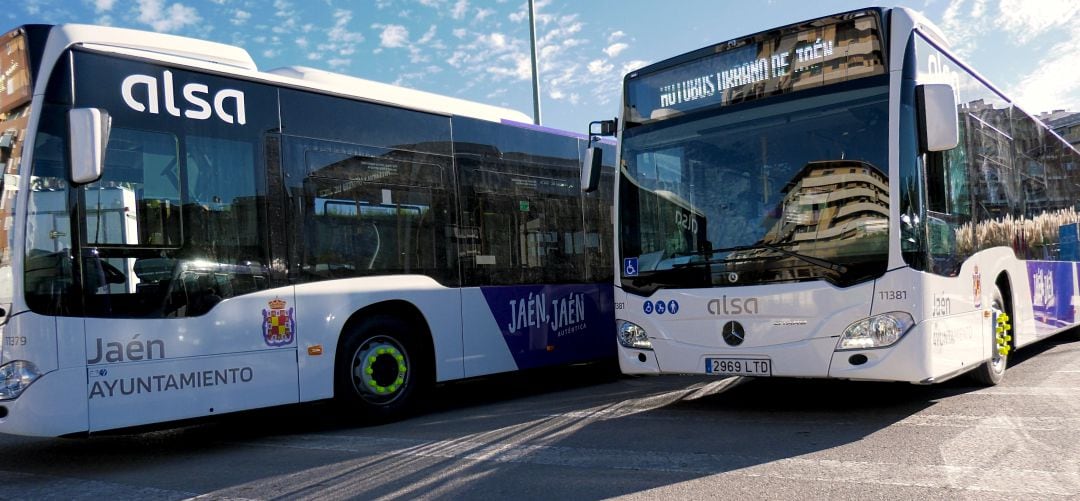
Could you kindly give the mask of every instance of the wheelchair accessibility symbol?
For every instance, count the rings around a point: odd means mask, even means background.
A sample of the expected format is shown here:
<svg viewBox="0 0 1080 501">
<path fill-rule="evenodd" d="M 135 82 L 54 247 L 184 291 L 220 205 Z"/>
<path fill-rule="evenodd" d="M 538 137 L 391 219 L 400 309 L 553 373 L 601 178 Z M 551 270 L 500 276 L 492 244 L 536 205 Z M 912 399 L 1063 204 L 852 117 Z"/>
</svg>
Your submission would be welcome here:
<svg viewBox="0 0 1080 501">
<path fill-rule="evenodd" d="M 638 276 L 638 258 L 634 257 L 635 258 L 624 258 L 624 276 Z"/>
</svg>

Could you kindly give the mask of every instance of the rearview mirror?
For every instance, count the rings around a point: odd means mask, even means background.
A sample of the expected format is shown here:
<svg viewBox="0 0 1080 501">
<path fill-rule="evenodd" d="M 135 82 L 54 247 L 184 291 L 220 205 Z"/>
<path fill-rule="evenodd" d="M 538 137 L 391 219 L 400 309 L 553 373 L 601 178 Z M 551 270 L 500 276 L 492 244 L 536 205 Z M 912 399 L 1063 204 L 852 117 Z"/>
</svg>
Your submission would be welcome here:
<svg viewBox="0 0 1080 501">
<path fill-rule="evenodd" d="M 959 131 L 956 97 L 952 86 L 948 84 L 921 84 L 916 89 L 920 131 L 920 148 L 923 153 L 944 151 L 952 149 L 958 145 Z"/>
<path fill-rule="evenodd" d="M 104 160 L 111 124 L 111 118 L 105 110 L 96 108 L 76 108 L 68 111 L 70 167 L 70 173 L 72 181 L 77 184 L 84 184 L 96 181 L 102 176 L 104 168 Z"/>
<path fill-rule="evenodd" d="M 589 124 L 587 136 L 590 145 L 586 150 L 581 172 L 580 183 L 581 191 L 586 193 L 595 191 L 598 187 L 603 157 L 601 148 L 593 145 L 604 136 L 616 136 L 617 119 L 608 120 L 594 121 Z"/>
<path fill-rule="evenodd" d="M 583 163 L 580 175 L 581 176 L 580 183 L 581 191 L 587 193 L 595 191 L 598 187 L 602 163 L 602 155 L 603 151 L 597 146 L 591 146 L 586 149 Z"/>
<path fill-rule="evenodd" d="M 589 126 L 589 136 L 614 136 L 616 132 L 616 119 L 610 120 L 592 121 Z"/>
</svg>

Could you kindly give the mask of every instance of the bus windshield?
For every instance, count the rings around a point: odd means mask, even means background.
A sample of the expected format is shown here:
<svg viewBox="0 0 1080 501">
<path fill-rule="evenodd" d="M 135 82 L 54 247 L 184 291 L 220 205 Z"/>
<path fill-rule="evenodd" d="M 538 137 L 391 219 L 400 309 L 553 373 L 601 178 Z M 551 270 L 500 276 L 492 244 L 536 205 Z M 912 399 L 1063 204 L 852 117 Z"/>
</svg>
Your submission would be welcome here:
<svg viewBox="0 0 1080 501">
<path fill-rule="evenodd" d="M 623 275 L 623 286 L 633 290 L 739 285 L 823 279 L 842 286 L 878 276 L 886 270 L 888 235 L 888 181 L 887 176 L 888 90 L 882 77 L 874 77 L 841 90 L 772 103 L 768 100 L 693 113 L 628 129 L 624 133 L 619 205 L 621 257 L 639 260 L 632 276 Z"/>
</svg>

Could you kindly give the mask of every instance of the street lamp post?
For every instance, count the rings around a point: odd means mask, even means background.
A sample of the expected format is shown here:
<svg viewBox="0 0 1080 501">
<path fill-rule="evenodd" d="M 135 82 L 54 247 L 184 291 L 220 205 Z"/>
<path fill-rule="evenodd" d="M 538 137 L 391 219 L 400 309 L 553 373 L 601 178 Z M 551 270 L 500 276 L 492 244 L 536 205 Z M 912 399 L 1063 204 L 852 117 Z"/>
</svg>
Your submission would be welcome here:
<svg viewBox="0 0 1080 501">
<path fill-rule="evenodd" d="M 537 52 L 537 42 L 536 29 L 534 0 L 528 0 L 530 28 L 531 44 L 532 76 L 533 100 L 534 115 L 533 116 L 534 124 L 541 125 L 540 91 L 539 82 L 539 72 Z"/>
</svg>

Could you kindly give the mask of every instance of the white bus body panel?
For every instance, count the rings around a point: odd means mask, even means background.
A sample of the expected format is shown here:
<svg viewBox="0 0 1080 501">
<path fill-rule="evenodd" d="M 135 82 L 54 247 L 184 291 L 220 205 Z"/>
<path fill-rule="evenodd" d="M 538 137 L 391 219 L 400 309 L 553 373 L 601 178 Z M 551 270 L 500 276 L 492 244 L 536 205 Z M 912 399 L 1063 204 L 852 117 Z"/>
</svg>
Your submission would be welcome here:
<svg viewBox="0 0 1080 501">
<path fill-rule="evenodd" d="M 179 359 L 170 359 L 89 367 L 87 371 L 89 398 L 89 428 L 91 432 L 159 422 L 199 417 L 296 402 L 296 351 L 292 348 Z"/>
<path fill-rule="evenodd" d="M 824 282 L 807 282 L 785 285 L 782 290 L 774 286 L 751 286 L 721 289 L 660 290 L 647 299 L 627 293 L 624 308 L 615 315 L 645 327 L 655 351 L 644 351 L 647 359 L 654 357 L 661 373 L 705 373 L 705 358 L 770 358 L 773 376 L 827 377 L 830 357 L 844 328 L 854 319 L 867 316 L 870 307 L 866 299 L 873 291 L 872 282 L 842 290 Z M 721 330 L 728 321 L 737 321 L 745 327 L 746 340 L 736 348 L 722 340 Z M 639 362 L 638 349 L 619 356 L 623 371 L 629 373 L 651 373 L 653 364 Z M 658 314 L 656 308 L 646 308 L 645 302 L 677 303 L 677 312 Z M 620 346 L 621 353 L 629 350 Z"/>
<path fill-rule="evenodd" d="M 1014 346 L 1021 347 L 1080 324 L 1076 306 L 1080 303 L 1080 264 L 1068 262 L 1019 261 L 1010 248 L 994 248 L 969 257 L 955 277 L 942 277 L 905 268 L 890 271 L 877 280 L 840 290 L 823 282 L 762 286 L 657 292 L 650 298 L 641 298 L 617 289 L 617 316 L 646 328 L 655 351 L 619 348 L 621 369 L 629 374 L 704 373 L 704 358 L 770 358 L 773 376 L 818 377 L 922 383 L 938 382 L 974 369 L 990 359 L 995 348 L 993 298 L 997 280 L 1004 280 L 1011 294 Z M 882 348 L 837 351 L 841 334 L 849 324 L 869 316 L 898 311 L 911 314 L 915 325 L 894 345 Z M 742 304 L 755 298 L 759 314 L 715 315 L 708 312 L 708 300 Z M 738 347 L 727 346 L 720 334 L 724 322 L 736 319 L 746 328 L 746 341 Z M 680 305 L 676 315 L 644 314 L 644 302 L 675 301 Z M 853 354 L 867 357 L 862 363 L 851 363 Z"/>
<path fill-rule="evenodd" d="M 628 294 L 624 318 L 644 327 L 649 334 L 654 350 L 636 350 L 620 347 L 620 364 L 624 372 L 634 374 L 664 373 L 669 374 L 688 373 L 705 374 L 706 358 L 769 359 L 773 376 L 921 382 L 967 369 L 989 357 L 990 337 L 980 333 L 989 333 L 989 320 L 983 321 L 983 311 L 974 311 L 926 322 L 918 322 L 899 342 L 888 348 L 836 351 L 841 335 L 852 322 L 868 317 L 877 284 L 871 281 L 841 290 L 823 282 L 808 282 L 783 286 L 754 286 L 709 290 L 662 291 L 645 300 Z M 932 356 L 933 343 L 932 332 L 967 332 L 955 341 L 965 343 L 961 350 L 951 350 L 949 358 Z M 680 305 L 676 315 L 638 314 L 647 300 L 675 301 Z M 707 310 L 709 301 L 715 301 L 713 311 L 723 311 L 723 305 L 742 304 L 753 299 L 758 305 L 758 314 L 714 315 Z M 745 340 L 740 346 L 730 346 L 722 339 L 721 328 L 732 319 L 745 327 Z M 904 269 L 894 280 L 910 280 L 922 274 Z M 852 364 L 849 359 L 858 353 L 868 358 L 863 364 Z"/>
<path fill-rule="evenodd" d="M 504 337 L 503 331 L 492 314 L 487 302 L 480 288 L 462 288 L 463 311 L 466 313 L 462 316 L 462 335 L 464 339 L 464 376 L 469 377 L 518 370 L 517 364 Z"/>
<path fill-rule="evenodd" d="M 44 375 L 33 383 L 15 400 L 0 402 L 8 411 L 7 417 L 0 418 L 0 433 L 21 435 L 50 437 L 85 432 L 88 428 L 88 402 L 85 391 L 87 378 L 85 367 L 55 370 Z"/>
<path fill-rule="evenodd" d="M 40 315 L 30 312 L 25 313 L 9 317 L 5 327 L 2 349 L 0 349 L 0 365 L 19 360 L 25 360 L 33 362 L 42 373 L 57 369 L 57 318 Z M 81 318 L 78 322 L 80 330 L 79 334 L 81 339 Z"/>
<path fill-rule="evenodd" d="M 297 321 L 300 376 L 300 401 L 307 401 L 334 397 L 334 367 L 339 336 L 352 313 L 373 304 L 390 301 L 403 301 L 414 305 L 422 314 L 434 341 L 436 381 L 444 381 L 462 378 L 461 293 L 459 289 L 445 288 L 430 277 L 412 275 L 335 280 L 296 286 Z M 309 354 L 308 348 L 322 346 L 321 355 Z"/>
<path fill-rule="evenodd" d="M 273 310 L 268 304 L 274 300 L 285 301 L 285 312 L 294 305 L 291 288 L 260 292 L 223 300 L 207 313 L 197 317 L 150 319 L 120 319 L 88 318 L 84 320 L 86 328 L 84 358 L 86 393 L 81 397 L 89 402 L 89 431 L 96 431 L 163 421 L 199 417 L 221 413 L 298 402 L 295 329 L 289 342 L 274 347 L 275 340 L 266 338 L 267 315 Z"/>
</svg>

